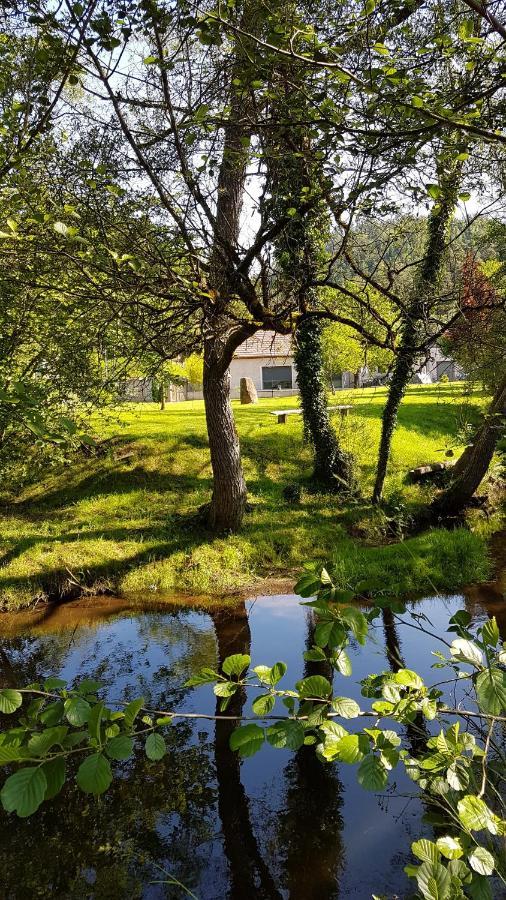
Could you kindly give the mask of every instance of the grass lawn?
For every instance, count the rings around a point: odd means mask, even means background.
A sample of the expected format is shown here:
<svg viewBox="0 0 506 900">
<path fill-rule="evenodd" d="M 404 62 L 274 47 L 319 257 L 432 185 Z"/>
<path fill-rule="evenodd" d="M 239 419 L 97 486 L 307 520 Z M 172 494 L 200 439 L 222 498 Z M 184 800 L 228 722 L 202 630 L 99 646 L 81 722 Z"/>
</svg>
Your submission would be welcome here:
<svg viewBox="0 0 506 900">
<path fill-rule="evenodd" d="M 286 503 L 282 488 L 311 474 L 311 452 L 304 443 L 300 416 L 288 417 L 287 425 L 278 425 L 270 409 L 297 407 L 297 397 L 262 400 L 255 406 L 234 406 L 252 508 L 239 535 L 214 538 L 193 520 L 196 510 L 210 498 L 211 476 L 202 401 L 170 404 L 163 413 L 153 404 L 128 405 L 94 426 L 98 435 L 113 438 L 109 454 L 96 458 L 80 459 L 28 489 L 13 503 L 3 505 L 0 601 L 4 608 L 24 606 L 36 597 L 57 593 L 65 585 L 79 584 L 98 590 L 108 588 L 123 595 L 186 592 L 218 595 L 253 585 L 262 577 L 295 573 L 306 561 L 331 559 L 339 581 L 354 586 L 373 572 L 387 592 L 451 590 L 468 581 L 486 578 L 488 566 L 482 538 L 467 531 L 433 531 L 394 547 L 373 547 L 379 518 L 366 501 L 344 508 L 337 498 L 304 493 L 300 505 Z M 408 506 L 423 502 L 429 489 L 404 484 L 404 476 L 410 467 L 442 459 L 466 421 L 475 421 L 486 398 L 479 394 L 465 398 L 461 384 L 412 386 L 401 408 L 385 495 L 400 494 Z M 357 456 L 364 497 L 371 491 L 385 392 L 384 388 L 339 392 L 330 402 L 354 405 L 348 420 L 334 419 L 344 445 Z M 350 530 L 367 538 L 366 544 L 350 537 Z"/>
</svg>

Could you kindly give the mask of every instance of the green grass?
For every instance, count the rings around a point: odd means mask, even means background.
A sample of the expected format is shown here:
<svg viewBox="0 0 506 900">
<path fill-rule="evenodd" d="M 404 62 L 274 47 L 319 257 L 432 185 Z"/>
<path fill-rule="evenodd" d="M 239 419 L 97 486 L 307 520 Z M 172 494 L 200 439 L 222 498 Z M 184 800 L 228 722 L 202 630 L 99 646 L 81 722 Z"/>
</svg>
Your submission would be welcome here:
<svg viewBox="0 0 506 900">
<path fill-rule="evenodd" d="M 434 587 L 450 590 L 486 575 L 483 539 L 465 532 L 435 532 L 396 547 L 366 548 L 350 537 L 349 530 L 373 540 L 382 522 L 366 502 L 343 508 L 337 498 L 304 493 L 300 504 L 292 505 L 283 500 L 283 486 L 311 475 L 311 452 L 303 442 L 301 418 L 292 415 L 282 427 L 268 411 L 298 406 L 297 397 L 261 401 L 257 406 L 234 406 L 252 508 L 239 535 L 215 538 L 195 522 L 195 513 L 209 498 L 212 483 L 202 401 L 170 405 L 163 413 L 153 404 L 129 405 L 107 420 L 92 423 L 99 436 L 113 438 L 109 455 L 77 461 L 32 487 L 3 508 L 0 596 L 3 607 L 18 608 L 38 597 L 53 594 L 77 584 L 97 590 L 106 588 L 125 595 L 186 592 L 217 595 L 251 586 L 260 578 L 296 572 L 306 560 L 340 559 L 340 579 L 349 582 L 370 569 L 380 575 L 385 564 L 393 567 L 389 582 L 394 585 L 397 561 L 399 590 L 428 590 L 430 572 Z M 402 493 L 402 501 L 412 507 L 427 499 L 427 489 L 404 484 L 405 471 L 416 465 L 443 459 L 465 420 L 476 420 L 484 396 L 464 397 L 460 384 L 411 387 L 401 409 L 385 494 Z M 364 496 L 371 490 L 385 389 L 371 389 L 339 393 L 337 402 L 351 402 L 354 410 L 346 421 L 335 420 L 344 446 L 357 456 Z"/>
</svg>

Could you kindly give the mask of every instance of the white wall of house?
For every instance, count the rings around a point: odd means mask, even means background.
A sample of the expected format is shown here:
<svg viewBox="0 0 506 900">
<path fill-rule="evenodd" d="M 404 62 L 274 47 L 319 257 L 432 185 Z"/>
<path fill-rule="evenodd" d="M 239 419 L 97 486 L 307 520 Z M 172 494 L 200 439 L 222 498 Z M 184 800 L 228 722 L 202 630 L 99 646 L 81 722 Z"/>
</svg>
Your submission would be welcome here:
<svg viewBox="0 0 506 900">
<path fill-rule="evenodd" d="M 232 391 L 239 391 L 241 378 L 247 377 L 252 380 L 259 395 L 271 396 L 273 392 L 264 382 L 264 369 L 275 367 L 289 368 L 291 372 L 291 388 L 281 389 L 277 387 L 274 391 L 274 395 L 293 394 L 297 392 L 296 373 L 292 357 L 239 357 L 232 359 L 230 367 L 231 385 Z"/>
</svg>

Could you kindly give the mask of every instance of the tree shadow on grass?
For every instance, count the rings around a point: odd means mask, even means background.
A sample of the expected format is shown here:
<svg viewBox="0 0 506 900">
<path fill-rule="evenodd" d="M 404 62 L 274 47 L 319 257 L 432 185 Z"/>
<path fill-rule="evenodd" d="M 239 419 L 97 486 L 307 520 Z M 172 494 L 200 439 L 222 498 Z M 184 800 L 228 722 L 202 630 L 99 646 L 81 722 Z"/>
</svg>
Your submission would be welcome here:
<svg viewBox="0 0 506 900">
<path fill-rule="evenodd" d="M 206 465 L 195 475 L 183 475 L 170 473 L 156 473 L 140 465 L 128 471 L 99 471 L 64 486 L 55 488 L 41 496 L 21 500 L 3 508 L 4 513 L 8 514 L 33 516 L 36 520 L 44 517 L 49 509 L 65 509 L 70 503 L 99 497 L 126 494 L 143 489 L 149 489 L 150 493 L 171 493 L 182 495 L 195 492 L 196 489 L 211 492 L 212 482 L 209 476 L 201 477 Z"/>
<path fill-rule="evenodd" d="M 76 566 L 74 571 L 64 564 L 28 575 L 0 576 L 0 598 L 4 591 L 26 590 L 32 584 L 34 589 L 34 597 L 42 595 L 49 600 L 60 601 L 72 599 L 99 586 L 105 591 L 112 581 L 115 585 L 130 570 L 151 562 L 168 558 L 178 551 L 190 552 L 209 541 L 209 533 L 201 526 L 196 525 L 194 517 L 185 517 L 181 516 L 173 535 L 162 537 L 157 529 L 159 539 L 121 559 L 109 559 L 102 563 Z M 142 537 L 149 539 L 149 529 L 113 529 L 71 533 L 64 538 L 65 543 L 79 542 L 96 539 L 129 540 Z M 26 539 L 19 542 L 8 554 L 10 558 L 1 560 L 3 566 L 12 561 L 18 556 L 41 543 L 62 543 L 61 536 Z"/>
</svg>

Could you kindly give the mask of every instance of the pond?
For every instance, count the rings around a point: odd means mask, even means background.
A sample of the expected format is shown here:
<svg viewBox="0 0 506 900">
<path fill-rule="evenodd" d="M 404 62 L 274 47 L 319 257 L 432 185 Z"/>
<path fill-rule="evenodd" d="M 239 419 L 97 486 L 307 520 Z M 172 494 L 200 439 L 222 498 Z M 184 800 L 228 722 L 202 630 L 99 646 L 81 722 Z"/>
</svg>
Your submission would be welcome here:
<svg viewBox="0 0 506 900">
<path fill-rule="evenodd" d="M 0 811 L 1 900 L 30 900 L 34 898 L 85 898 L 91 900 L 119 900 L 196 897 L 200 900 L 282 900 L 331 900 L 344 897 L 364 900 L 376 894 L 403 898 L 413 889 L 402 869 L 410 859 L 410 841 L 431 829 L 422 822 L 423 805 L 413 794 L 413 784 L 399 771 L 383 794 L 367 793 L 357 785 L 355 767 L 320 763 L 310 746 L 293 753 L 266 747 L 254 757 L 240 762 L 227 743 L 234 723 L 187 719 L 172 726 L 167 735 L 169 753 L 161 762 L 149 763 L 139 753 L 132 763 L 124 763 L 109 792 L 95 801 L 68 784 L 60 796 L 26 821 Z M 5 616 L 0 622 L 0 686 L 18 686 L 54 673 L 70 681 L 94 676 L 106 684 L 108 698 L 128 700 L 143 694 L 149 706 L 214 714 L 216 705 L 211 685 L 186 690 L 183 682 L 202 665 L 216 667 L 218 659 L 235 652 L 251 653 L 253 665 L 285 660 L 289 670 L 282 683 L 289 687 L 308 670 L 302 656 L 314 625 L 310 613 L 294 595 L 265 596 L 207 613 L 184 605 L 131 609 L 119 600 L 84 600 L 20 617 Z M 401 663 L 434 681 L 430 651 L 441 648 L 435 638 L 412 628 L 409 613 L 401 625 L 386 613 L 372 632 L 366 648 L 351 646 L 352 678 L 340 678 L 339 693 L 359 699 L 359 679 Z M 425 615 L 424 627 L 438 636 L 445 632 L 450 615 L 465 606 L 477 621 L 496 613 L 503 640 L 506 636 L 506 605 L 493 590 L 474 590 L 463 596 L 429 598 L 409 605 L 412 613 Z M 185 888 L 167 883 L 176 878 Z"/>
</svg>

